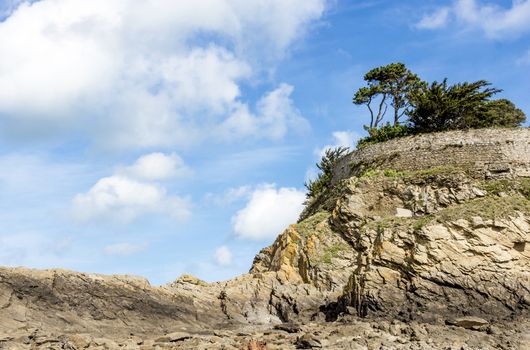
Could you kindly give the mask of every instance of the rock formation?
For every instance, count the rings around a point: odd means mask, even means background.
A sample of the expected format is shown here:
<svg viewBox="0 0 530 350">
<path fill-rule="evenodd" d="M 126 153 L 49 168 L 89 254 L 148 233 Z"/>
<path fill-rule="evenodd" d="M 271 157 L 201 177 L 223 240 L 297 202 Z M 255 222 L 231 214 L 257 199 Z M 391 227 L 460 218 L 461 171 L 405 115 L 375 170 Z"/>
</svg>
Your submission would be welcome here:
<svg viewBox="0 0 530 350">
<path fill-rule="evenodd" d="M 38 271 L 21 268 L 0 268 L 0 349 L 149 349 L 157 347 L 166 349 L 275 349 L 306 348 L 349 349 L 530 349 L 530 157 L 530 129 L 494 131 L 474 131 L 467 139 L 464 133 L 448 133 L 418 136 L 392 141 L 394 145 L 374 145 L 346 156 L 338 165 L 332 186 L 308 202 L 299 222 L 288 227 L 271 245 L 257 254 L 249 273 L 225 282 L 208 283 L 187 275 L 165 286 L 153 287 L 143 278 L 124 276 L 105 276 L 57 270 Z M 454 145 L 456 134 L 461 141 L 453 158 L 446 153 Z M 398 150 L 407 156 L 389 156 L 388 149 Z M 447 159 L 424 157 L 430 150 Z"/>
</svg>

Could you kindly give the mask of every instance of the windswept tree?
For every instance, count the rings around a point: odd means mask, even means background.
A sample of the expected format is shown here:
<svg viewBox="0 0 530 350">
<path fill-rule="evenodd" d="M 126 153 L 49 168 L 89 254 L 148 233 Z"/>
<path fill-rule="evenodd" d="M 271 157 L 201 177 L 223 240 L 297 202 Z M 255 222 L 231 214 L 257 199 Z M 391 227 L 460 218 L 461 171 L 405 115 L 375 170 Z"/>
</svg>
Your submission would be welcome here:
<svg viewBox="0 0 530 350">
<path fill-rule="evenodd" d="M 517 127 L 522 125 L 526 120 L 526 115 L 522 110 L 518 108 L 510 101 L 506 99 L 489 100 L 485 105 L 483 111 L 474 123 L 473 127 Z"/>
<path fill-rule="evenodd" d="M 495 126 L 496 117 L 491 113 L 495 113 L 494 109 L 498 109 L 503 102 L 498 103 L 488 106 L 490 102 L 490 98 L 501 90 L 496 88 L 490 87 L 490 83 L 484 80 L 480 80 L 472 83 L 466 82 L 448 86 L 446 78 L 441 83 L 434 81 L 430 86 L 422 88 L 411 95 L 411 101 L 413 109 L 409 110 L 409 122 L 415 128 L 417 132 L 425 132 L 458 129 L 462 129 Z M 489 123 L 484 122 L 489 117 Z"/>
<path fill-rule="evenodd" d="M 420 88 L 426 85 L 417 75 L 413 73 L 402 63 L 392 63 L 388 65 L 375 68 L 365 74 L 364 79 L 367 83 L 367 87 L 361 87 L 355 94 L 353 98 L 353 103 L 359 105 L 366 105 L 370 113 L 371 119 L 368 129 L 373 129 L 378 127 L 382 122 L 387 110 L 389 103 L 393 110 L 393 126 L 398 126 L 402 117 L 405 113 L 410 105 L 409 100 L 411 94 Z"/>
<path fill-rule="evenodd" d="M 487 80 L 481 80 L 474 82 L 466 82 L 449 85 L 446 78 L 441 82 L 434 81 L 430 84 L 421 80 L 417 75 L 408 70 L 403 63 L 393 63 L 388 65 L 375 68 L 365 74 L 364 79 L 367 84 L 356 92 L 353 98 L 353 103 L 359 105 L 366 105 L 370 113 L 370 124 L 363 126 L 369 135 L 358 141 L 358 148 L 374 143 L 383 142 L 391 139 L 419 133 L 454 130 L 499 127 L 519 127 L 526 121 L 526 115 L 510 101 L 506 99 L 491 100 L 493 96 L 503 90 L 492 87 Z M 393 122 L 384 119 L 389 106 L 393 107 Z M 404 115 L 408 118 L 405 123 L 401 120 Z"/>
</svg>

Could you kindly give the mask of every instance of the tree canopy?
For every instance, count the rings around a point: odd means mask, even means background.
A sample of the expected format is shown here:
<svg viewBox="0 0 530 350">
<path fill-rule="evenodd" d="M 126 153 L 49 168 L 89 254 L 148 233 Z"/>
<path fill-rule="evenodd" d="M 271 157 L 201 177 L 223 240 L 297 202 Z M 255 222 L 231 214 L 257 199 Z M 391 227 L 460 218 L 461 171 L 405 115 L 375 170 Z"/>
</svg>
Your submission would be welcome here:
<svg viewBox="0 0 530 350">
<path fill-rule="evenodd" d="M 492 100 L 492 97 L 503 90 L 494 87 L 487 81 L 466 82 L 450 85 L 447 78 L 440 82 L 435 81 L 429 84 L 423 81 L 402 63 L 393 63 L 375 68 L 366 73 L 364 77 L 367 85 L 358 89 L 354 94 L 353 103 L 359 105 L 366 105 L 370 114 L 370 124 L 364 126 L 370 135 L 360 140 L 359 145 L 379 142 L 416 133 L 460 129 L 495 127 L 516 127 L 522 125 L 526 119 L 524 112 L 516 107 L 512 102 L 506 99 Z M 385 123 L 384 118 L 389 105 L 393 108 L 393 118 Z"/>
<path fill-rule="evenodd" d="M 355 94 L 353 98 L 353 104 L 366 105 L 369 110 L 371 117 L 369 129 L 378 127 L 382 121 L 386 113 L 389 103 L 393 110 L 393 125 L 397 126 L 402 116 L 404 115 L 409 104 L 409 95 L 425 84 L 417 75 L 413 73 L 402 63 L 392 63 L 388 65 L 375 68 L 365 74 L 364 79 L 367 83 L 367 87 L 361 87 Z M 374 110 L 372 103 L 376 105 Z"/>
<path fill-rule="evenodd" d="M 409 123 L 419 132 L 424 132 L 472 128 L 492 126 L 483 118 L 488 110 L 488 102 L 490 98 L 502 90 L 490 87 L 490 82 L 482 80 L 471 83 L 466 82 L 449 86 L 445 78 L 441 83 L 435 82 L 431 83 L 428 87 L 416 91 L 411 97 L 411 105 L 415 107 L 409 113 Z M 494 116 L 491 121 L 495 122 Z"/>
</svg>

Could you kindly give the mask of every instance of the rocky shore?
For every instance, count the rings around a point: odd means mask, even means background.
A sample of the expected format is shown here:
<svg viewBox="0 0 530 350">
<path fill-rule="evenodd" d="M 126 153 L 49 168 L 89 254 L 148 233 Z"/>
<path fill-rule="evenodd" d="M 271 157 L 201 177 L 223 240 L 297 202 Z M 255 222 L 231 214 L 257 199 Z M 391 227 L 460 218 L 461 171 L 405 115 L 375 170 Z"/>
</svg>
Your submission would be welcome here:
<svg viewBox="0 0 530 350">
<path fill-rule="evenodd" d="M 345 174 L 345 164 L 341 163 L 341 175 L 332 186 L 308 202 L 299 222 L 288 227 L 272 244 L 257 254 L 249 273 L 224 282 L 207 283 L 187 274 L 165 286 L 152 286 L 144 278 L 76 273 L 63 270 L 34 270 L 22 268 L 0 268 L 0 349 L 284 349 L 307 348 L 340 349 L 530 349 L 530 181 L 524 170 L 529 165 L 521 160 L 515 169 L 489 175 L 452 164 L 410 170 L 351 164 L 350 175 Z"/>
</svg>

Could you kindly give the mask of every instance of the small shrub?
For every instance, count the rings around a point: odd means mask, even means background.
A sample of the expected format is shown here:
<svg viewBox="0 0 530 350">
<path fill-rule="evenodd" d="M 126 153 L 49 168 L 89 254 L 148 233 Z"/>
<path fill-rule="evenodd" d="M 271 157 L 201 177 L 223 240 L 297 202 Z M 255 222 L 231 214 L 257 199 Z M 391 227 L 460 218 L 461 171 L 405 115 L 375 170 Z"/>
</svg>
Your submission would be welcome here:
<svg viewBox="0 0 530 350">
<path fill-rule="evenodd" d="M 495 195 L 499 195 L 502 193 L 518 192 L 526 198 L 530 200 L 530 179 L 510 180 L 504 179 L 499 180 L 488 181 L 483 184 L 482 188 L 489 193 Z"/>
<path fill-rule="evenodd" d="M 414 223 L 412 227 L 413 227 L 414 232 L 418 232 L 429 223 L 434 219 L 430 216 L 425 216 L 418 218 Z"/>
<path fill-rule="evenodd" d="M 389 177 L 402 177 L 406 175 L 406 173 L 402 171 L 398 171 L 393 169 L 387 169 L 383 171 L 384 176 Z"/>
<path fill-rule="evenodd" d="M 309 200 L 309 198 L 314 198 L 324 191 L 330 186 L 333 175 L 333 170 L 338 160 L 348 152 L 350 148 L 344 147 L 339 147 L 331 149 L 327 149 L 320 162 L 316 164 L 317 168 L 321 171 L 315 180 L 310 180 L 304 184 L 308 192 L 307 192 L 306 196 Z"/>
<path fill-rule="evenodd" d="M 387 123 L 380 128 L 370 128 L 364 127 L 369 134 L 369 136 L 360 139 L 357 144 L 357 148 L 361 148 L 366 146 L 372 144 L 383 142 L 396 138 L 412 135 L 413 133 L 413 129 L 406 125 L 399 125 L 393 126 Z"/>
</svg>

